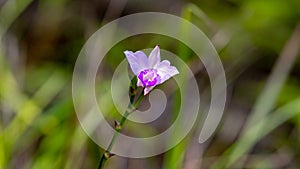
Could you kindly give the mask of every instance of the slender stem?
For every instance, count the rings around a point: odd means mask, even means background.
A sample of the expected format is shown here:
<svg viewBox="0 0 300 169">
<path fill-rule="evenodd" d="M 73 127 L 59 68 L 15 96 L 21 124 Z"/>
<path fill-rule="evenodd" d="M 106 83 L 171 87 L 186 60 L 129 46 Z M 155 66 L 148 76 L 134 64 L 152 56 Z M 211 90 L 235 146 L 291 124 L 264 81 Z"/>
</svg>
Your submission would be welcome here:
<svg viewBox="0 0 300 169">
<path fill-rule="evenodd" d="M 103 153 L 101 158 L 100 161 L 98 168 L 99 169 L 100 169 L 104 166 L 104 162 L 105 163 L 107 159 L 105 157 L 104 153 Z"/>
<path fill-rule="evenodd" d="M 118 137 L 119 134 L 121 130 L 117 131 L 119 130 L 116 130 L 112 139 L 106 151 L 109 152 L 111 151 L 109 150 L 111 150 L 113 145 Z M 130 113 L 131 112 L 126 111 L 123 116 L 120 122 L 120 126 L 122 127 L 124 123 L 127 119 L 127 118 Z"/>
<path fill-rule="evenodd" d="M 112 154 L 110 152 L 120 133 L 124 124 L 127 119 L 127 118 L 130 114 L 131 113 L 136 110 L 136 109 L 139 105 L 143 98 L 143 91 L 136 100 L 134 104 L 133 105 L 130 103 L 127 108 L 127 109 L 124 114 L 120 122 L 120 129 L 115 131 L 115 132 L 111 141 L 107 149 L 102 155 L 98 168 L 99 169 L 101 169 L 104 165 L 107 160 Z"/>
<path fill-rule="evenodd" d="M 102 168 L 109 157 L 110 156 L 110 152 L 112 148 L 112 147 L 117 139 L 121 130 L 116 130 L 110 143 L 106 151 L 103 153 L 101 158 L 100 161 L 98 168 L 99 169 L 101 169 Z M 120 126 L 122 127 L 127 118 L 130 113 L 128 110 L 126 110 L 120 122 Z"/>
<path fill-rule="evenodd" d="M 135 109 L 137 108 L 144 97 L 143 91 L 139 96 L 138 98 L 133 106 Z"/>
</svg>

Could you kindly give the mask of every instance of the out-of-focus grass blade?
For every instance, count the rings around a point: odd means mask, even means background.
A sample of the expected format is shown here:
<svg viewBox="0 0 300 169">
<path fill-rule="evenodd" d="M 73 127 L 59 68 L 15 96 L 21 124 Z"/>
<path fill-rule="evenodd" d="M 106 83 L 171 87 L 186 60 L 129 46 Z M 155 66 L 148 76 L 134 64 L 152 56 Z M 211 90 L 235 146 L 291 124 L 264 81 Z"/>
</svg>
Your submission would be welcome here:
<svg viewBox="0 0 300 169">
<path fill-rule="evenodd" d="M 67 157 L 64 152 L 66 152 L 70 148 L 69 143 L 72 138 L 71 136 L 73 132 L 71 125 L 73 121 L 70 120 L 73 114 L 73 105 L 71 99 L 63 97 L 58 100 L 54 102 L 57 103 L 48 110 L 42 114 L 35 120 L 31 126 L 31 130 L 27 131 L 26 134 L 22 135 L 22 141 L 18 140 L 17 142 L 17 146 L 13 146 L 20 151 L 27 150 L 30 145 L 34 145 L 37 149 L 34 156 L 30 156 L 24 165 L 28 166 L 24 168 L 61 168 L 65 164 L 65 160 Z M 37 140 L 41 140 L 37 143 Z"/>
<path fill-rule="evenodd" d="M 2 35 L 9 27 L 13 22 L 22 12 L 33 0 L 8 0 L 1 9 L 0 12 L 0 37 L 2 37 Z"/>
<path fill-rule="evenodd" d="M 214 166 L 214 168 L 218 168 L 227 167 L 233 164 L 237 160 L 253 146 L 258 139 L 257 137 L 260 136 L 260 132 L 264 132 L 269 131 L 266 126 L 256 124 L 262 119 L 267 118 L 267 113 L 269 113 L 273 108 L 279 93 L 296 58 L 299 52 L 300 40 L 300 23 L 296 28 L 294 32 L 289 40 L 285 46 L 270 76 L 264 90 L 259 97 L 249 118 L 242 132 L 241 136 L 236 143 L 231 146 L 225 153 L 225 156 L 220 159 Z M 275 122 L 269 121 L 270 125 L 279 124 Z M 230 160 L 228 162 L 228 155 L 229 157 Z"/>
<path fill-rule="evenodd" d="M 63 74 L 59 71 L 54 72 L 49 78 L 31 98 L 29 98 L 25 95 L 22 92 L 18 87 L 17 83 L 14 78 L 11 72 L 10 73 L 7 69 L 2 77 L 2 82 L 0 88 L 0 95 L 2 99 L 3 103 L 8 104 L 11 108 L 16 114 L 8 126 L 3 129 L 2 136 L 4 138 L 2 141 L 2 146 L 6 148 L 2 150 L 4 150 L 6 156 L 4 161 L 3 166 L 5 166 L 12 153 L 12 146 L 19 140 L 22 135 L 31 124 L 36 117 L 41 113 L 43 109 L 58 93 L 63 88 L 66 83 L 66 79 Z"/>
<path fill-rule="evenodd" d="M 75 169 L 80 167 L 81 166 L 77 163 L 82 162 L 80 161 L 75 160 L 80 158 L 80 152 L 87 147 L 85 147 L 85 144 L 88 138 L 87 134 L 84 131 L 81 127 L 82 126 L 78 126 L 75 131 L 73 135 L 71 141 L 72 139 L 71 146 L 68 153 L 68 157 L 66 160 L 64 168 L 67 169 Z"/>
<path fill-rule="evenodd" d="M 2 7 L 0 11 L 0 72 L 1 82 L 2 84 L 2 79 L 6 72 L 5 70 L 4 61 L 4 56 L 2 48 L 2 39 L 3 35 L 9 27 L 17 17 L 32 1 L 33 0 L 10 0 L 5 3 Z M 5 167 L 7 160 L 7 154 L 6 150 L 7 148 L 5 145 L 5 140 L 6 138 L 4 134 L 4 129 L 2 125 L 2 120 L 1 118 L 0 125 L 0 168 L 5 168 Z M 2 103 L 3 99 L 0 93 L 0 100 Z M 2 90 L 3 89 L 0 83 L 0 90 Z"/>
<path fill-rule="evenodd" d="M 202 11 L 199 7 L 192 3 L 188 3 L 190 4 L 187 4 L 186 9 L 196 16 L 197 17 L 202 20 L 207 28 L 208 28 L 209 32 L 207 33 L 212 34 L 213 34 L 217 31 L 217 27 L 216 26 L 210 18 L 206 15 L 204 11 Z"/>
<path fill-rule="evenodd" d="M 0 110 L 0 168 L 4 168 L 6 159 L 5 151 L 4 138 L 5 140 L 3 133 L 3 120 L 2 122 L 3 115 L 1 111 L 3 110 Z M 0 77 L 2 77 L 4 72 L 3 73 L 4 68 L 3 59 L 2 46 L 0 43 Z M 0 94 L 0 103 L 2 102 L 2 98 Z M 1 32 L 0 34 L 0 39 L 1 37 Z M 0 91 L 1 89 L 1 84 L 0 86 Z"/>
<path fill-rule="evenodd" d="M 262 138 L 267 134 L 283 123 L 292 118 L 299 115 L 300 113 L 300 98 L 299 98 L 279 108 L 274 112 L 269 115 L 268 115 L 263 119 L 259 121 L 254 125 L 247 130 L 242 138 L 236 143 L 234 147 L 232 147 L 225 152 L 223 157 L 221 157 L 220 161 L 219 161 L 212 167 L 216 169 L 223 168 L 229 168 L 225 167 L 226 163 L 229 165 L 229 164 L 233 164 L 236 160 L 236 158 L 238 158 L 242 156 L 240 155 L 245 153 L 252 147 L 255 142 Z"/>
<path fill-rule="evenodd" d="M 33 120 L 42 110 L 58 93 L 66 83 L 66 79 L 60 74 L 60 72 L 53 73 L 53 74 L 34 95 L 31 99 L 25 99 L 26 101 L 18 103 L 19 106 L 14 108 L 17 113 L 13 120 L 5 130 L 5 134 L 7 139 L 11 141 L 19 138 L 20 135 Z M 15 88 L 9 88 L 8 86 L 14 86 L 10 84 L 12 83 L 8 83 L 7 82 L 7 87 L 4 88 L 7 93 L 6 97 L 7 96 L 14 92 L 19 90 Z M 16 94 L 17 96 L 12 95 L 12 98 L 10 98 L 10 102 L 12 103 L 15 101 L 14 98 L 19 96 L 19 94 Z M 11 76 L 8 80 L 13 80 Z"/>
<path fill-rule="evenodd" d="M 186 149 L 188 145 L 190 138 L 191 137 L 187 137 L 181 142 L 172 149 L 165 154 L 163 168 L 168 169 L 170 168 L 175 169 L 180 169 L 184 166 L 183 165 Z M 179 47 L 178 45 L 178 54 L 183 60 L 187 60 L 190 54 L 190 51 L 186 48 L 184 46 L 180 45 Z M 191 14 L 189 10 L 185 9 L 183 9 L 182 13 L 182 17 L 187 20 L 191 21 Z M 180 30 L 181 36 L 185 36 L 185 34 L 190 29 L 185 25 L 181 25 L 181 32 Z M 180 84 L 181 82 L 184 87 L 184 84 L 183 79 L 188 78 L 186 74 L 182 71 L 180 75 L 184 77 L 180 78 Z M 180 110 L 180 104 L 174 104 L 173 110 L 170 111 Z M 179 102 L 180 102 L 180 96 L 176 96 L 174 103 Z M 177 113 L 172 113 L 173 117 L 171 118 L 175 119 L 177 117 Z M 182 132 L 180 130 L 180 126 L 176 126 L 178 132 Z M 171 139 L 172 141 L 172 137 L 176 137 L 176 133 L 172 136 L 171 135 Z M 179 94 L 182 95 L 182 93 Z M 183 113 L 185 112 L 180 112 Z"/>
</svg>

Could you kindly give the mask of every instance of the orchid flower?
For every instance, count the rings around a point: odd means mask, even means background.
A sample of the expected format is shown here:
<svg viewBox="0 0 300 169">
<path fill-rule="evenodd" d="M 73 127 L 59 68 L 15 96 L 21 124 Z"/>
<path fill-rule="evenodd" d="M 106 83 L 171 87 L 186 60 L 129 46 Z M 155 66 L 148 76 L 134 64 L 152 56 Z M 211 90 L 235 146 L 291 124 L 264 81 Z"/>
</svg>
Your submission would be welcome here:
<svg viewBox="0 0 300 169">
<path fill-rule="evenodd" d="M 140 51 L 136 51 L 135 53 L 131 51 L 125 51 L 124 54 L 125 54 L 130 66 L 132 71 L 137 77 L 137 86 L 143 87 L 144 89 L 144 95 L 146 95 L 156 86 L 163 83 L 170 78 L 177 74 L 179 74 L 179 72 L 176 67 L 170 65 L 170 61 L 166 60 L 161 61 L 160 54 L 160 49 L 158 45 L 150 52 L 149 59 L 144 52 Z"/>
</svg>

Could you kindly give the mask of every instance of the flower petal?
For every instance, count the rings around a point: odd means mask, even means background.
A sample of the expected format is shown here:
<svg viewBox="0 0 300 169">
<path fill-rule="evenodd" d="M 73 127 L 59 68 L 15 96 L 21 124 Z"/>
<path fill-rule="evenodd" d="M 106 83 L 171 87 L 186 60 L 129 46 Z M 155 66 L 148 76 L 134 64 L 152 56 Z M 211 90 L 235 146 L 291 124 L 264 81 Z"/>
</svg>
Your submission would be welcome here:
<svg viewBox="0 0 300 169">
<path fill-rule="evenodd" d="M 143 87 L 143 83 L 142 82 L 138 77 L 137 80 L 138 78 L 136 86 L 137 85 L 139 87 Z"/>
<path fill-rule="evenodd" d="M 151 51 L 151 52 L 149 56 L 149 66 L 152 68 L 157 64 L 159 63 L 161 58 L 160 57 L 160 49 L 158 45 Z"/>
<path fill-rule="evenodd" d="M 156 86 L 152 86 L 148 87 L 145 87 L 144 90 L 144 95 L 146 95 Z"/>
<path fill-rule="evenodd" d="M 170 62 L 167 60 L 165 60 L 157 64 L 154 68 L 158 70 L 158 74 L 160 77 L 160 84 L 161 84 L 173 76 L 177 74 L 179 74 L 179 72 L 176 67 L 170 65 Z"/>
<path fill-rule="evenodd" d="M 140 51 L 138 51 L 134 53 L 131 51 L 125 51 L 124 54 L 125 54 L 129 64 L 130 64 L 131 69 L 135 75 L 138 75 L 142 70 L 147 69 L 149 68 L 149 64 L 147 56 L 142 52 Z"/>
</svg>

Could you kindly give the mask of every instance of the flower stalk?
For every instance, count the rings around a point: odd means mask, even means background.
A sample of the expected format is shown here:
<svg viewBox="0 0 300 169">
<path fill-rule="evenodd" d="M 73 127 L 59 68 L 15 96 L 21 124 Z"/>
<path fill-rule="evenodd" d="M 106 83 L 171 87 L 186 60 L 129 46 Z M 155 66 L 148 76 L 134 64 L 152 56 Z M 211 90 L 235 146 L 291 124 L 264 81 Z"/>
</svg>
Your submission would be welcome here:
<svg viewBox="0 0 300 169">
<path fill-rule="evenodd" d="M 124 124 L 130 114 L 135 111 L 144 97 L 143 91 L 136 99 L 137 90 L 137 86 L 135 85 L 137 80 L 136 77 L 132 79 L 132 81 L 129 92 L 130 98 L 130 103 L 128 106 L 126 111 L 125 111 L 123 116 L 120 122 L 119 123 L 116 119 L 115 122 L 115 129 L 116 129 L 113 137 L 106 151 L 102 154 L 98 168 L 98 169 L 102 169 L 105 163 L 108 159 L 114 155 L 110 152 L 119 135 L 122 130 Z M 135 103 L 134 101 L 135 99 Z"/>
</svg>

